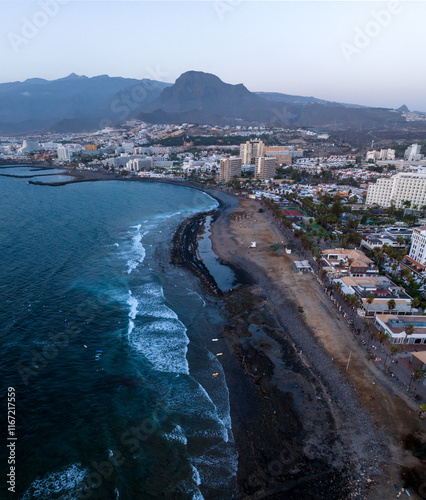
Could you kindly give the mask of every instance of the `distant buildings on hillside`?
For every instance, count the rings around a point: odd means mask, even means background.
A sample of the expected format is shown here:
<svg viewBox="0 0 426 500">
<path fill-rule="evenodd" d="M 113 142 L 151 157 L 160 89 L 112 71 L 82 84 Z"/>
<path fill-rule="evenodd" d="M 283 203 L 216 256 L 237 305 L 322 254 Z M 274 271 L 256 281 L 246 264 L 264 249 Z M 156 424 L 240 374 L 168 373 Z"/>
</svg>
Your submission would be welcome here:
<svg viewBox="0 0 426 500">
<path fill-rule="evenodd" d="M 404 159 L 411 162 L 415 161 L 419 161 L 423 159 L 424 155 L 420 154 L 421 148 L 421 146 L 417 144 L 413 144 L 407 148 L 404 154 Z"/>
<path fill-rule="evenodd" d="M 267 146 L 259 139 L 252 139 L 240 145 L 240 158 L 243 165 L 255 165 L 255 178 L 265 180 L 275 177 L 276 167 L 284 165 L 291 165 L 294 158 L 299 158 L 303 156 L 303 150 L 297 149 L 293 146 Z"/>
<path fill-rule="evenodd" d="M 395 150 L 393 149 L 382 149 L 379 151 L 374 150 L 366 152 L 366 161 L 372 160 L 374 161 L 379 160 L 386 161 L 390 161 L 395 160 Z"/>
</svg>

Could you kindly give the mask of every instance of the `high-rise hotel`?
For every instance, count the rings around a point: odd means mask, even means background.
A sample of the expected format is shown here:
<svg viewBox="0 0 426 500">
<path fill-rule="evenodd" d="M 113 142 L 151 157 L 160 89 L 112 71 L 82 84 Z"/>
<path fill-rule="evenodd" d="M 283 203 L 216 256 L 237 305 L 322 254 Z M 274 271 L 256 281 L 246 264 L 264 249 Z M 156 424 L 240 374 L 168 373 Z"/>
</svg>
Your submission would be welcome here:
<svg viewBox="0 0 426 500">
<path fill-rule="evenodd" d="M 389 178 L 380 178 L 373 184 L 369 184 L 366 201 L 367 204 L 376 204 L 385 207 L 389 207 L 393 205 L 397 208 L 404 208 L 404 201 L 410 201 L 410 208 L 420 208 L 426 204 L 426 173 L 405 173 L 401 172 Z"/>
</svg>

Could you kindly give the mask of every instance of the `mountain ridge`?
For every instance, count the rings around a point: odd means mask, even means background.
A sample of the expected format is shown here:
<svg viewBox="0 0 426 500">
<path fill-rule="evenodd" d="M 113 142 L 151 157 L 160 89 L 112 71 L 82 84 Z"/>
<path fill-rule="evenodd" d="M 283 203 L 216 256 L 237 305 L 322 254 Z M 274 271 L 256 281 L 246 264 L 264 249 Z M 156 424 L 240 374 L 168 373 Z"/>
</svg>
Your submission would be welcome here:
<svg viewBox="0 0 426 500">
<path fill-rule="evenodd" d="M 95 130 L 105 123 L 118 124 L 132 118 L 138 118 L 151 123 L 172 123 L 193 122 L 203 124 L 247 125 L 252 124 L 325 127 L 339 129 L 390 128 L 408 124 L 402 114 L 407 108 L 403 106 L 397 110 L 338 103 L 316 98 L 270 92 L 251 92 L 242 83 L 235 85 L 226 83 L 214 74 L 191 70 L 180 75 L 173 84 L 146 79 L 142 80 L 104 75 L 89 77 L 72 73 L 65 77 L 55 80 L 32 78 L 24 81 L 0 84 L 0 134 L 11 134 L 66 130 L 75 132 Z"/>
</svg>

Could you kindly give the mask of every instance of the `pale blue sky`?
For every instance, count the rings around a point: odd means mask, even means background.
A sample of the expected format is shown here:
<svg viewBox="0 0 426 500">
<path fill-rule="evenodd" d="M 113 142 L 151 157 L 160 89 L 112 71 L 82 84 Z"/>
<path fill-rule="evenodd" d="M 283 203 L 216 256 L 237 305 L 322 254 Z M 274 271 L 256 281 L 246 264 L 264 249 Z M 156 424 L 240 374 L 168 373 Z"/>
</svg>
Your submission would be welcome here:
<svg viewBox="0 0 426 500">
<path fill-rule="evenodd" d="M 240 1 L 236 0 L 180 2 L 109 0 L 36 0 L 32 1 L 0 0 L 0 47 L 1 59 L 0 82 L 23 80 L 34 77 L 53 79 L 63 77 L 72 72 L 92 76 L 101 74 L 138 78 L 147 77 L 172 82 L 183 72 L 193 69 L 214 73 L 227 83 L 244 83 L 250 91 L 270 91 L 313 96 L 329 100 L 397 108 L 404 103 L 411 109 L 426 110 L 426 94 L 424 90 L 426 71 L 423 56 L 426 46 L 426 4 L 421 2 L 334 2 Z M 47 14 L 42 8 L 48 4 L 51 9 Z"/>
</svg>

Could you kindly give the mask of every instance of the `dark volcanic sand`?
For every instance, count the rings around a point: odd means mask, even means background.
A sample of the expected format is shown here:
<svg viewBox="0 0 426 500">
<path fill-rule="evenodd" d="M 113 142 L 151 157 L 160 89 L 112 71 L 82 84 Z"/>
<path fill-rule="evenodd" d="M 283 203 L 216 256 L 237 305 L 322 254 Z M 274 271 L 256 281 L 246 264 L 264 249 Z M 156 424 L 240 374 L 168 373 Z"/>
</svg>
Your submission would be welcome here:
<svg viewBox="0 0 426 500">
<path fill-rule="evenodd" d="M 378 484 L 381 465 L 387 455 L 381 434 L 356 399 L 354 387 L 342 376 L 329 357 L 317 343 L 294 305 L 289 301 L 282 303 L 278 311 L 274 305 L 267 277 L 255 274 L 250 279 L 241 268 L 238 276 L 245 276 L 244 282 L 225 294 L 221 293 L 212 277 L 196 254 L 196 238 L 204 216 L 198 215 L 183 223 L 175 235 L 173 249 L 173 263 L 187 267 L 198 275 L 208 292 L 219 299 L 218 305 L 226 311 L 229 323 L 224 327 L 218 347 L 225 353 L 220 359 L 223 364 L 230 393 L 232 425 L 239 456 L 238 481 L 241 499 L 283 498 L 288 499 L 314 499 L 383 498 L 382 485 Z M 230 197 L 222 193 L 210 192 L 223 203 L 216 224 L 226 224 L 229 212 L 236 206 L 235 199 L 229 203 Z"/>
</svg>

